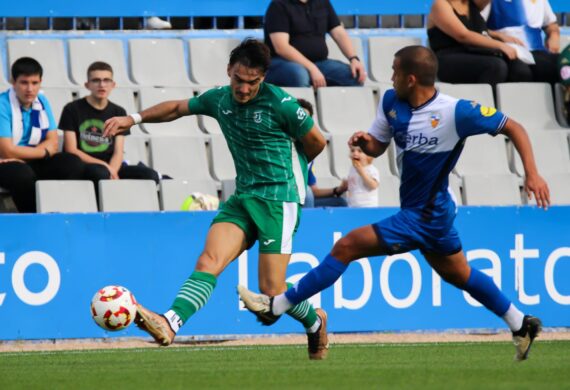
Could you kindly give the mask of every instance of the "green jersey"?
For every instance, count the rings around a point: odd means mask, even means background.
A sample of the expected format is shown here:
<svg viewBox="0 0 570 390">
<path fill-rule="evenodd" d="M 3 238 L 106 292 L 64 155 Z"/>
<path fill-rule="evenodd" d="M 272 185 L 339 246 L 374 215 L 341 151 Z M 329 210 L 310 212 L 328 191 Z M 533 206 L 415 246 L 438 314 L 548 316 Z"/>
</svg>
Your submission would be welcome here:
<svg viewBox="0 0 570 390">
<path fill-rule="evenodd" d="M 188 104 L 191 114 L 203 114 L 217 119 L 231 152 L 237 173 L 236 184 L 236 191 L 257 196 L 269 200 L 304 203 L 307 180 L 307 160 L 299 140 L 311 130 L 314 124 L 313 120 L 299 105 L 296 99 L 278 87 L 270 84 L 262 83 L 255 98 L 242 105 L 233 99 L 231 88 L 227 86 L 211 89 L 198 96 L 190 99 Z"/>
</svg>

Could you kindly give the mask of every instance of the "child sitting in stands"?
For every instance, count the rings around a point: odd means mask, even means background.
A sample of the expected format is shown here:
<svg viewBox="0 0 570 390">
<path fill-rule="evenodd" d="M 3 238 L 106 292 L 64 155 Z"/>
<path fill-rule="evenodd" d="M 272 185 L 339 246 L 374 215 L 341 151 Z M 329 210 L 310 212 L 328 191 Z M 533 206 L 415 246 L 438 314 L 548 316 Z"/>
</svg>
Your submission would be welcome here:
<svg viewBox="0 0 570 390">
<path fill-rule="evenodd" d="M 372 165 L 373 157 L 368 156 L 358 147 L 350 147 L 350 156 L 352 163 L 347 179 L 343 180 L 341 187 L 341 191 L 347 190 L 347 199 L 349 207 L 378 207 L 378 197 L 379 173 L 376 167 Z"/>
</svg>

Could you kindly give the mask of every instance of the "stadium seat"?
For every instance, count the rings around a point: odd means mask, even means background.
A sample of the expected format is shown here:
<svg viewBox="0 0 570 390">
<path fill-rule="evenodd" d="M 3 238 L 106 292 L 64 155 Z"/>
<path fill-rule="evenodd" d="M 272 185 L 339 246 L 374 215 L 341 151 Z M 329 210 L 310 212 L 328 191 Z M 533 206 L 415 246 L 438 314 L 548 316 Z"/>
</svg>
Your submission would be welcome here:
<svg viewBox="0 0 570 390">
<path fill-rule="evenodd" d="M 199 126 L 203 132 L 210 134 L 222 134 L 222 131 L 217 120 L 213 117 L 202 115 L 198 115 L 197 118 Z M 202 87 L 197 89 L 198 95 L 210 89 L 209 87 Z"/>
<path fill-rule="evenodd" d="M 338 178 L 334 178 L 331 172 L 331 163 L 330 159 L 331 149 L 330 145 L 327 145 L 323 151 L 313 160 L 313 173 L 317 181 L 317 187 L 326 187 L 324 181 L 331 179 L 338 181 Z"/>
<path fill-rule="evenodd" d="M 555 111 L 556 117 L 558 121 L 562 126 L 566 128 L 570 127 L 570 123 L 567 118 L 564 114 L 564 95 L 565 93 L 563 85 L 560 83 L 555 84 Z"/>
<path fill-rule="evenodd" d="M 9 71 L 5 76 L 4 71 L 4 66 L 0 66 L 0 91 L 3 92 L 10 87 L 10 84 L 8 80 L 10 79 L 9 75 Z M 2 52 L 0 52 L 0 60 L 3 65 L 4 62 L 4 56 Z"/>
<path fill-rule="evenodd" d="M 557 123 L 554 108 L 552 90 L 551 86 L 546 83 L 502 83 L 497 85 L 497 105 L 500 110 L 521 124 L 530 132 L 548 130 L 559 130 L 564 129 Z"/>
<path fill-rule="evenodd" d="M 124 152 L 123 159 L 127 164 L 132 165 L 136 165 L 140 162 L 144 163 L 145 165 L 150 166 L 149 162 L 148 149 L 147 145 L 149 141 L 148 136 L 140 135 L 136 134 L 132 134 L 125 137 L 124 146 Z"/>
<path fill-rule="evenodd" d="M 36 182 L 36 201 L 38 213 L 50 213 L 59 212 L 63 213 L 98 212 L 94 185 L 92 181 L 70 180 L 40 180 Z"/>
<path fill-rule="evenodd" d="M 206 151 L 205 140 L 200 137 L 182 137 L 170 136 L 168 137 L 152 137 L 150 140 L 150 156 L 153 168 L 162 174 L 166 174 L 175 179 L 182 180 L 213 180 L 210 175 L 208 167 L 208 161 Z"/>
<path fill-rule="evenodd" d="M 103 212 L 129 212 L 152 211 L 159 211 L 159 205 L 156 184 L 153 180 L 136 180 L 122 179 L 120 180 L 103 180 L 99 181 L 99 196 L 100 210 Z"/>
<path fill-rule="evenodd" d="M 400 205 L 399 189 L 400 181 L 398 177 L 390 175 L 386 176 L 381 176 L 379 181 L 378 192 L 378 205 L 381 207 L 399 207 Z"/>
<path fill-rule="evenodd" d="M 234 48 L 239 45 L 240 40 L 235 38 L 207 38 L 201 39 L 197 38 L 188 40 L 190 73 L 192 80 L 197 84 L 209 86 L 217 86 L 229 84 L 229 79 L 227 73 L 227 65 L 229 61 L 229 55 Z"/>
<path fill-rule="evenodd" d="M 199 127 L 195 116 L 186 116 L 178 119 L 174 121 L 162 123 L 145 123 L 141 126 L 148 134 L 162 136 L 170 135 L 185 136 L 198 136 L 203 134 Z M 162 102 L 169 100 L 178 100 L 189 99 L 193 97 L 193 90 L 188 88 L 141 88 L 140 93 L 140 101 L 141 109 L 145 109 Z"/>
<path fill-rule="evenodd" d="M 472 175 L 467 175 L 463 176 L 464 201 L 466 205 L 491 206 L 522 205 L 522 200 L 519 185 L 519 180 L 516 176 L 508 174 L 487 175 L 481 174 L 476 174 Z"/>
<path fill-rule="evenodd" d="M 160 202 L 161 210 L 168 211 L 180 211 L 185 199 L 193 193 L 198 192 L 215 196 L 217 197 L 216 183 L 211 180 L 162 180 L 160 184 Z"/>
<path fill-rule="evenodd" d="M 59 122 L 63 108 L 70 102 L 73 101 L 73 89 L 67 88 L 42 88 L 41 91 L 48 100 L 52 110 L 56 123 L 59 124 Z"/>
<path fill-rule="evenodd" d="M 529 134 L 536 162 L 538 169 L 541 174 L 549 174 L 570 173 L 570 158 L 568 141 L 566 132 L 536 132 Z M 524 176 L 524 169 L 519 155 L 514 148 L 511 142 L 510 146 L 514 157 L 514 164 L 515 172 L 521 176 Z"/>
<path fill-rule="evenodd" d="M 494 100 L 492 87 L 488 84 L 454 84 L 438 82 L 436 86 L 441 93 L 460 99 L 464 99 L 476 102 L 484 106 L 491 107 L 496 107 Z"/>
<path fill-rule="evenodd" d="M 129 39 L 130 59 L 130 68 L 133 79 L 138 85 L 148 87 L 190 87 L 192 85 L 187 72 L 183 41 L 179 39 Z"/>
<path fill-rule="evenodd" d="M 352 133 L 358 130 L 368 130 L 375 117 L 376 106 L 374 102 L 373 89 L 368 87 L 326 87 L 317 89 L 317 98 L 319 113 L 319 121 L 325 130 L 332 134 L 341 134 Z"/>
<path fill-rule="evenodd" d="M 230 179 L 232 180 L 223 180 L 221 183 L 221 201 L 225 202 L 226 201 L 228 200 L 231 195 L 235 192 L 236 188 L 236 184 L 234 179 Z"/>
<path fill-rule="evenodd" d="M 129 87 L 133 87 L 134 85 L 128 76 L 126 59 L 123 41 L 116 39 L 69 39 L 68 42 L 71 79 L 77 84 L 82 86 L 85 82 L 87 77 L 87 69 L 94 61 L 102 61 L 108 63 L 113 69 L 113 76 L 118 88 Z"/>
<path fill-rule="evenodd" d="M 131 88 L 119 88 L 114 89 L 109 96 L 109 100 L 118 105 L 124 108 L 127 114 L 135 113 L 139 111 L 135 100 L 135 96 L 136 90 Z M 136 126 L 131 127 L 131 134 L 135 134 L 142 135 L 147 133 L 138 125 L 134 125 Z M 84 88 L 80 90 L 79 95 L 80 97 L 84 97 L 90 94 L 90 91 Z"/>
<path fill-rule="evenodd" d="M 58 39 L 40 39 L 36 40 L 22 39 L 10 39 L 7 41 L 9 68 L 18 58 L 25 57 L 31 57 L 37 60 L 43 68 L 42 87 L 73 87 L 74 85 L 70 82 L 67 72 L 67 66 L 63 41 Z"/>
<path fill-rule="evenodd" d="M 478 135 L 467 138 L 463 151 L 455 167 L 455 172 L 461 176 L 465 175 L 480 174 L 496 175 L 501 174 L 510 174 L 506 148 L 505 137 L 501 135 L 494 137 L 487 135 Z"/>
<path fill-rule="evenodd" d="M 400 49 L 406 46 L 413 45 L 421 45 L 422 43 L 420 38 L 407 37 L 390 37 L 380 36 L 378 37 L 371 37 L 368 39 L 369 55 L 369 74 L 372 80 L 379 82 L 390 82 L 392 74 L 392 66 L 395 53 Z"/>
<path fill-rule="evenodd" d="M 453 193 L 454 196 L 458 206 L 464 204 L 463 199 L 461 188 L 462 180 L 456 175 L 452 173 L 452 174 L 449 175 L 449 187 Z"/>
<path fill-rule="evenodd" d="M 398 176 L 398 169 L 397 169 L 394 156 L 395 156 L 394 144 L 395 143 L 391 142 L 384 154 L 379 157 L 374 159 L 373 163 L 378 170 L 380 176 Z"/>
<path fill-rule="evenodd" d="M 235 179 L 236 175 L 236 172 L 231 153 L 223 135 L 217 134 L 213 134 L 210 139 L 210 165 L 214 178 L 219 181 Z"/>
<path fill-rule="evenodd" d="M 328 49 L 328 58 L 340 61 L 345 63 L 349 63 L 348 59 L 345 56 L 330 35 L 327 35 L 326 42 Z M 362 60 L 366 69 L 366 64 L 364 63 L 363 48 L 362 40 L 358 37 L 351 36 L 350 39 L 358 57 Z"/>
</svg>

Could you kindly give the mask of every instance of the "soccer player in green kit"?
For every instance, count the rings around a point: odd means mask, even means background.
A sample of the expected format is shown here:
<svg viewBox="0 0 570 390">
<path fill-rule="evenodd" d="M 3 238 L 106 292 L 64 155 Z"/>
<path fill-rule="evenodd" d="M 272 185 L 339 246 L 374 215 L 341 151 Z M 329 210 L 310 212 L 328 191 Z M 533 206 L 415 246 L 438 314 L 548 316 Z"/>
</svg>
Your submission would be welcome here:
<svg viewBox="0 0 570 390">
<path fill-rule="evenodd" d="M 246 39 L 231 52 L 227 69 L 231 85 L 208 90 L 199 96 L 187 100 L 162 102 L 139 113 L 108 119 L 105 124 L 105 136 L 115 135 L 141 122 L 153 123 L 171 121 L 186 115 L 207 115 L 217 119 L 230 149 L 237 173 L 235 194 L 227 201 L 213 221 L 208 233 L 204 249 L 199 257 L 194 271 L 184 283 L 169 310 L 161 316 L 139 305 L 135 322 L 161 345 L 171 344 L 179 328 L 206 303 L 216 285 L 218 275 L 245 250 L 259 240 L 259 289 L 271 297 L 287 290 L 285 278 L 292 248 L 292 239 L 299 223 L 300 212 L 305 196 L 308 162 L 314 159 L 325 147 L 325 140 L 313 121 L 292 97 L 278 87 L 263 82 L 270 60 L 269 49 L 262 43 L 253 39 Z M 327 352 L 326 313 L 305 301 L 288 310 L 288 314 L 302 323 L 307 332 L 309 359 L 325 359 Z M 276 317 L 269 316 L 261 320 L 266 326 L 276 321 Z"/>
</svg>

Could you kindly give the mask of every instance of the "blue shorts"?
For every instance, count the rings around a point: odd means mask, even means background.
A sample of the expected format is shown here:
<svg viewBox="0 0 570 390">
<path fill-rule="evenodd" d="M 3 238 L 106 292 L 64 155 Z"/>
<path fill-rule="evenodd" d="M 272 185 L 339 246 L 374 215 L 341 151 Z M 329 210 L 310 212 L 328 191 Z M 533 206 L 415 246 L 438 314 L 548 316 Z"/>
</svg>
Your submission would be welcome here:
<svg viewBox="0 0 570 390">
<path fill-rule="evenodd" d="M 459 252 L 462 248 L 461 242 L 457 231 L 453 225 L 453 218 L 447 218 L 441 222 L 434 220 L 427 222 L 423 220 L 420 212 L 408 209 L 402 209 L 396 214 L 372 225 L 377 235 L 384 250 L 390 255 L 407 252 L 413 250 L 418 249 L 423 253 L 434 254 L 446 256 Z"/>
</svg>

